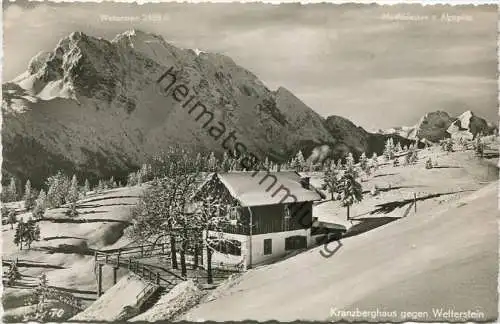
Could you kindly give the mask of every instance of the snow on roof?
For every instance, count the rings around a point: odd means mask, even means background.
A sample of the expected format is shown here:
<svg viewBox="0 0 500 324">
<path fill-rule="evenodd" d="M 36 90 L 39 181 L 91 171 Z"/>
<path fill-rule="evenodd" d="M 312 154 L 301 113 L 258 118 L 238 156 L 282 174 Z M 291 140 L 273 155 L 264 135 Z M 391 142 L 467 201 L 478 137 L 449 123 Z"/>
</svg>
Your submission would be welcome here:
<svg viewBox="0 0 500 324">
<path fill-rule="evenodd" d="M 217 174 L 218 179 L 223 183 L 230 193 L 232 197 L 239 201 L 240 205 L 244 207 L 251 206 L 257 206 L 320 200 L 322 198 L 311 185 L 310 189 L 305 188 L 301 183 L 302 178 L 298 173 L 290 171 L 286 172 L 249 171 L 251 172 L 242 171 L 238 172 L 221 173 Z"/>
</svg>

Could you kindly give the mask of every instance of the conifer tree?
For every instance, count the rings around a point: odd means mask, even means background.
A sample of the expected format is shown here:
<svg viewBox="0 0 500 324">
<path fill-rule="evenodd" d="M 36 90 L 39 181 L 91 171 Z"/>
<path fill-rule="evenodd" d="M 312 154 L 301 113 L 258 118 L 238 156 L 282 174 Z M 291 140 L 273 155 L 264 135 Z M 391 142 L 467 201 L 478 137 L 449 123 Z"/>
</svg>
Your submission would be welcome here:
<svg viewBox="0 0 500 324">
<path fill-rule="evenodd" d="M 17 220 L 16 217 L 16 213 L 15 209 L 7 208 L 3 209 L 2 207 L 2 215 L 7 215 L 7 221 L 10 225 L 11 229 L 13 229 L 13 224 L 15 224 Z"/>
<path fill-rule="evenodd" d="M 378 161 L 378 157 L 376 152 L 374 152 L 371 159 L 371 166 L 375 169 L 373 170 L 378 170 L 378 165 L 379 167 Z"/>
<path fill-rule="evenodd" d="M 129 174 L 127 180 L 127 186 L 133 186 L 137 185 L 137 180 L 136 173 L 133 172 Z"/>
<path fill-rule="evenodd" d="M 85 179 L 85 181 L 82 193 L 83 193 L 84 196 L 86 196 L 90 190 L 90 184 L 88 179 Z"/>
<path fill-rule="evenodd" d="M 229 172 L 231 169 L 232 163 L 230 155 L 225 151 L 224 151 L 222 159 L 221 171 L 224 172 Z"/>
<path fill-rule="evenodd" d="M 368 160 L 366 156 L 365 152 L 363 152 L 360 157 L 359 160 L 360 166 L 362 170 L 366 172 L 368 168 Z"/>
<path fill-rule="evenodd" d="M 304 171 L 306 167 L 306 161 L 303 154 L 301 150 L 299 150 L 295 157 L 296 159 L 297 168 L 296 171 Z"/>
<path fill-rule="evenodd" d="M 340 159 L 338 159 L 337 162 L 337 167 L 336 165 L 337 170 L 342 170 L 343 168 L 342 160 Z"/>
<path fill-rule="evenodd" d="M 40 229 L 38 224 L 30 217 L 26 223 L 25 224 L 22 235 L 24 241 L 28 247 L 29 250 L 31 247 L 32 242 L 41 240 L 40 239 Z"/>
<path fill-rule="evenodd" d="M 350 220 L 350 207 L 355 203 L 360 202 L 363 198 L 362 192 L 362 188 L 361 184 L 357 180 L 357 173 L 354 167 L 347 167 L 340 181 L 341 183 L 341 191 L 340 189 L 342 205 L 347 208 L 347 220 Z"/>
<path fill-rule="evenodd" d="M 298 171 L 300 170 L 300 166 L 297 159 L 295 158 L 297 157 L 293 157 L 290 162 L 289 164 L 289 168 L 293 170 Z"/>
<path fill-rule="evenodd" d="M 331 195 L 331 200 L 335 200 L 335 196 L 338 192 L 339 194 L 340 186 L 340 172 L 335 166 L 330 168 L 327 172 L 325 172 L 323 180 L 326 187 L 326 188 Z"/>
<path fill-rule="evenodd" d="M 67 176 L 65 176 L 60 170 L 56 175 L 52 176 L 47 179 L 47 186 L 49 189 L 47 195 L 47 200 L 48 204 L 51 208 L 55 208 L 60 206 L 66 202 L 66 197 L 70 187 L 71 183 Z"/>
<path fill-rule="evenodd" d="M 76 216 L 78 213 L 76 208 L 77 206 L 77 202 L 79 197 L 78 188 L 78 184 L 77 180 L 76 175 L 73 175 L 70 188 L 68 194 L 66 201 L 69 203 L 69 210 L 68 212 L 70 216 Z"/>
<path fill-rule="evenodd" d="M 17 201 L 18 195 L 15 178 L 11 177 L 10 180 L 10 182 L 7 193 L 8 199 L 8 201 L 12 202 L 13 201 Z"/>
<path fill-rule="evenodd" d="M 354 168 L 354 158 L 352 153 L 350 152 L 349 152 L 346 157 L 345 166 L 346 164 L 346 169 Z"/>
<path fill-rule="evenodd" d="M 215 156 L 214 152 L 211 152 L 209 156 L 207 164 L 208 164 L 208 171 L 213 172 L 219 171 L 218 170 L 218 161 L 216 157 Z"/>
<path fill-rule="evenodd" d="M 35 202 L 35 206 L 33 210 L 33 216 L 37 219 L 42 219 L 44 216 L 46 208 L 47 208 L 46 203 L 46 197 L 45 190 L 41 189 L 37 199 Z"/>
<path fill-rule="evenodd" d="M 392 138 L 388 138 L 386 142 L 383 154 L 386 160 L 390 160 L 394 158 L 394 147 L 393 140 Z"/>
<path fill-rule="evenodd" d="M 25 185 L 24 199 L 25 207 L 26 210 L 31 210 L 34 206 L 34 196 L 32 192 L 30 180 L 28 179 Z"/>
<path fill-rule="evenodd" d="M 13 241 L 16 246 L 20 246 L 19 247 L 21 251 L 23 247 L 23 243 L 24 229 L 25 225 L 22 216 L 19 220 L 15 230 L 14 239 L 14 241 Z"/>
<path fill-rule="evenodd" d="M 400 142 L 397 142 L 397 143 L 394 150 L 396 151 L 394 152 L 398 152 L 398 153 L 402 151 L 402 148 Z"/>
</svg>

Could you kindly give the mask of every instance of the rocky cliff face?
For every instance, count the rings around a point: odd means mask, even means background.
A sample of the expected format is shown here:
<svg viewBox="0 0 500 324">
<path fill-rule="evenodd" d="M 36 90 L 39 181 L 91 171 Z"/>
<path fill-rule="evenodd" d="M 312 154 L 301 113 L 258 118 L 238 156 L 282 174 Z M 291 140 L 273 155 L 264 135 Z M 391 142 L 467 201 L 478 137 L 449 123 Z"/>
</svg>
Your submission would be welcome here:
<svg viewBox="0 0 500 324">
<path fill-rule="evenodd" d="M 347 119 L 339 116 L 330 116 L 325 120 L 325 125 L 328 130 L 337 141 L 332 155 L 337 156 L 342 156 L 348 152 L 351 151 L 355 157 L 356 157 L 365 152 L 369 158 L 375 151 L 379 155 L 384 149 L 386 140 L 391 137 L 392 137 L 395 142 L 400 142 L 401 146 L 408 145 L 414 142 L 412 140 L 401 136 L 397 134 L 376 134 L 368 132 L 361 127 L 357 126 Z"/>
<path fill-rule="evenodd" d="M 425 140 L 436 143 L 445 138 L 452 137 L 474 138 L 478 133 L 487 134 L 492 134 L 497 130 L 496 126 L 490 124 L 484 119 L 475 115 L 469 110 L 456 117 L 450 116 L 447 112 L 441 111 L 431 112 L 422 117 L 416 125 L 409 127 L 399 127 L 379 132 L 383 134 L 395 134 L 410 139 L 414 139 Z"/>
<path fill-rule="evenodd" d="M 60 169 L 87 177 L 122 176 L 146 160 L 148 156 L 157 153 L 174 144 L 221 153 L 239 141 L 249 151 L 259 156 L 270 155 L 275 158 L 285 158 L 303 142 L 318 144 L 336 142 L 323 124 L 324 120 L 286 89 L 270 90 L 252 73 L 238 65 L 227 56 L 177 48 L 167 43 L 159 36 L 130 30 L 109 41 L 76 32 L 61 40 L 52 52 L 39 54 L 32 59 L 25 73 L 12 81 L 4 84 L 2 110 L 4 119 L 3 138 L 4 176 L 14 175 L 22 179 L 30 178 L 33 183 L 38 184 L 49 175 Z M 170 68 L 171 72 L 161 82 L 157 82 Z M 223 144 L 223 140 L 233 131 L 233 137 Z M 210 114 L 204 114 L 204 107 L 213 114 L 209 125 Z M 190 94 L 179 100 L 185 90 Z M 188 104 L 189 96 L 195 97 Z"/>
</svg>

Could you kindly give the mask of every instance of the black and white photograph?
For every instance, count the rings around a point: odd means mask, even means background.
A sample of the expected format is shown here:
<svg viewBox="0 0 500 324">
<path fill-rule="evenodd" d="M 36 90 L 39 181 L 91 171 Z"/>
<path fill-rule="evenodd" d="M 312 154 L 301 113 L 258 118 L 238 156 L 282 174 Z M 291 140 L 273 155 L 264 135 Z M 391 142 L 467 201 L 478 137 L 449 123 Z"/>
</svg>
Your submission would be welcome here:
<svg viewBox="0 0 500 324">
<path fill-rule="evenodd" d="M 346 3 L 89 2 L 3 1 L 1 180 L 2 323 L 40 322 L 165 322 L 294 321 L 385 323 L 398 322 L 498 322 L 499 299 L 499 187 L 498 4 Z"/>
</svg>

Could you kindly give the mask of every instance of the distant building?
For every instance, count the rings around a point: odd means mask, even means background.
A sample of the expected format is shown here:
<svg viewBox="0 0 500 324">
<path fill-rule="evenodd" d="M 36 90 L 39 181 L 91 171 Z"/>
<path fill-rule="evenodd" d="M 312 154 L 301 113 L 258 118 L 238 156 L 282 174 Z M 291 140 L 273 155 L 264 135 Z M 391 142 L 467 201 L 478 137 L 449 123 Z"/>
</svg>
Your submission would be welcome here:
<svg viewBox="0 0 500 324">
<path fill-rule="evenodd" d="M 311 229 L 313 224 L 312 211 L 313 201 L 322 199 L 321 194 L 309 184 L 309 178 L 302 178 L 296 171 L 280 172 L 251 172 L 233 172 L 212 174 L 200 187 L 198 192 L 212 188 L 217 188 L 218 194 L 229 195 L 236 203 L 236 207 L 231 209 L 228 224 L 224 226 L 223 232 L 224 238 L 221 243 L 213 247 L 215 251 L 212 256 L 212 264 L 216 267 L 220 265 L 240 265 L 245 269 L 261 263 L 278 259 L 295 250 L 311 247 L 314 243 L 311 234 Z M 203 253 L 203 264 L 206 265 L 206 248 Z M 208 235 L 220 235 L 220 231 L 216 233 L 209 231 Z M 208 182 L 212 182 L 212 186 L 207 186 Z"/>
</svg>

